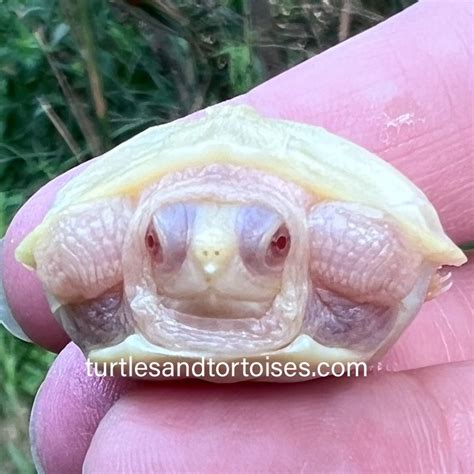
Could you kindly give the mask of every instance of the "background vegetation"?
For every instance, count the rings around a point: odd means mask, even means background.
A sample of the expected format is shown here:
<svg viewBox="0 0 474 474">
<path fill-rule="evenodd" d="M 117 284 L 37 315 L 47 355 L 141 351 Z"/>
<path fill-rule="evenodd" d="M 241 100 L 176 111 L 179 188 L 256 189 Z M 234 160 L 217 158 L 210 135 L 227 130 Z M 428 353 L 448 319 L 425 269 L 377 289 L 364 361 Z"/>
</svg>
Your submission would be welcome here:
<svg viewBox="0 0 474 474">
<path fill-rule="evenodd" d="M 78 0 L 0 0 L 0 231 L 2 236 L 12 216 L 25 200 L 47 181 L 79 163 L 103 152 L 148 127 L 175 119 L 201 108 L 243 93 L 261 82 L 410 6 L 415 0 Z M 17 340 L 0 328 L 0 472 L 33 472 L 27 436 L 28 414 L 34 395 L 53 358 L 52 354 Z"/>
</svg>

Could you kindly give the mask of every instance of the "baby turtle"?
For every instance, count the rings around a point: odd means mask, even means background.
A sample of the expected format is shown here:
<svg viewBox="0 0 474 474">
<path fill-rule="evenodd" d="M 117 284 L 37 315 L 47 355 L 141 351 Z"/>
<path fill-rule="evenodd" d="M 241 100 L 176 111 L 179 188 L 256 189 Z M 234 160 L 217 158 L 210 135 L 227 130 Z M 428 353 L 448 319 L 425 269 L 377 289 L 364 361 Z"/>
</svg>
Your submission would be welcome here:
<svg viewBox="0 0 474 474">
<path fill-rule="evenodd" d="M 462 265 L 466 255 L 445 235 L 433 206 L 418 188 L 394 168 L 365 149 L 315 126 L 263 117 L 247 106 L 219 105 L 198 116 L 149 129 L 102 155 L 63 187 L 46 217 L 21 243 L 15 252 L 18 261 L 35 270 L 47 293 L 51 308 L 68 334 L 92 361 L 173 362 L 214 358 L 219 361 L 324 362 L 377 361 L 397 339 L 427 299 L 447 289 L 447 282 L 438 274 L 442 265 Z"/>
</svg>

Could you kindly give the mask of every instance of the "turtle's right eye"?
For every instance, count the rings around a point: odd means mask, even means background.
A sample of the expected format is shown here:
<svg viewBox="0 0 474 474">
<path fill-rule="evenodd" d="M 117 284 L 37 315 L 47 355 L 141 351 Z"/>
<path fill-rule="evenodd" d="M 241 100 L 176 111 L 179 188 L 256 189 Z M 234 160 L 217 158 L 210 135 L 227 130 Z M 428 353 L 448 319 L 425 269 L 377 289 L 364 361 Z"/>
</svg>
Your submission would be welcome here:
<svg viewBox="0 0 474 474">
<path fill-rule="evenodd" d="M 149 253 L 154 259 L 157 263 L 161 263 L 163 260 L 163 255 L 161 243 L 153 224 L 152 222 L 148 228 L 145 238 L 145 244 L 147 249 Z"/>
<path fill-rule="evenodd" d="M 186 257 L 192 222 L 194 214 L 192 206 L 182 203 L 174 203 L 163 206 L 155 212 L 146 232 L 144 240 L 145 246 L 147 250 L 160 272 L 175 272 L 179 270 L 183 263 Z"/>
</svg>

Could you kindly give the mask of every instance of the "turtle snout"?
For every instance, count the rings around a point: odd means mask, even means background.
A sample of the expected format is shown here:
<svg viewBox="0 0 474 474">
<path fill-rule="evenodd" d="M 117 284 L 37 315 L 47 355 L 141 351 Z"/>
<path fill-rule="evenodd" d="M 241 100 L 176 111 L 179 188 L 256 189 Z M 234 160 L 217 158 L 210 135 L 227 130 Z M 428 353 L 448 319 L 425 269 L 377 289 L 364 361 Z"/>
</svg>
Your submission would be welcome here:
<svg viewBox="0 0 474 474">
<path fill-rule="evenodd" d="M 191 251 L 195 261 L 199 268 L 205 276 L 206 280 L 210 281 L 222 274 L 227 268 L 232 257 L 236 252 L 235 244 L 224 234 L 220 235 L 208 235 L 206 239 L 195 241 L 192 246 Z"/>
</svg>

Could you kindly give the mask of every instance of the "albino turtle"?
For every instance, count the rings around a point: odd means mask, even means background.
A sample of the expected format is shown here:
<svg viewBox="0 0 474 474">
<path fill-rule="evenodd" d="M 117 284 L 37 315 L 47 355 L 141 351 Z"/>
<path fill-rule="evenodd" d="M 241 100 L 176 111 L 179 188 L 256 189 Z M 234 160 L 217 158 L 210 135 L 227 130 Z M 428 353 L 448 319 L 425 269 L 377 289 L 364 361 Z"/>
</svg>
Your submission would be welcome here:
<svg viewBox="0 0 474 474">
<path fill-rule="evenodd" d="M 70 336 L 92 361 L 149 361 L 160 362 L 212 358 L 217 361 L 325 362 L 378 361 L 413 318 L 426 298 L 435 296 L 448 286 L 437 270 L 443 265 L 461 265 L 467 260 L 462 252 L 444 233 L 435 210 L 421 191 L 398 171 L 363 148 L 314 126 L 262 117 L 247 106 L 215 106 L 196 118 L 151 128 L 101 156 L 60 191 L 54 205 L 41 224 L 22 241 L 15 254 L 18 260 L 36 271 L 48 295 L 52 310 Z"/>
</svg>

